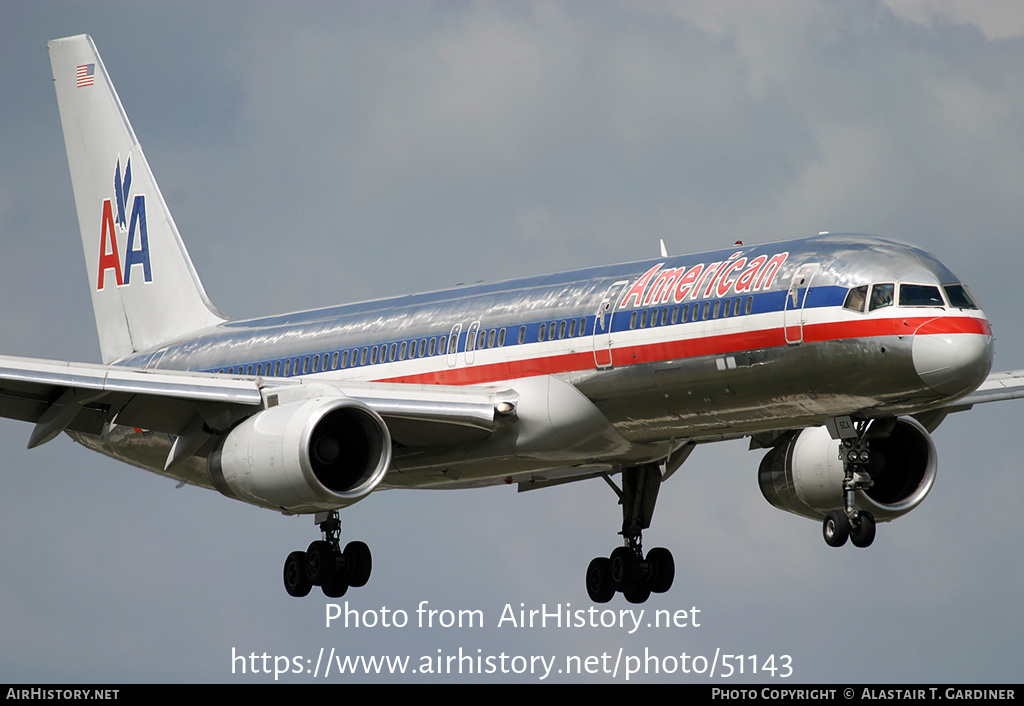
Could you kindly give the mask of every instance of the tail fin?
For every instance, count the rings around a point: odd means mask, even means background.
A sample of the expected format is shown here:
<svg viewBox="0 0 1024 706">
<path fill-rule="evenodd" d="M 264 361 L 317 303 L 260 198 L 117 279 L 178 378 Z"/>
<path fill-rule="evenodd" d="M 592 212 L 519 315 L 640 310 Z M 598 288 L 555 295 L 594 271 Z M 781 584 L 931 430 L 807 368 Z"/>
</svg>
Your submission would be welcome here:
<svg viewBox="0 0 1024 706">
<path fill-rule="evenodd" d="M 91 37 L 82 35 L 52 40 L 48 44 L 103 361 L 108 363 L 226 320 L 208 299 Z"/>
</svg>

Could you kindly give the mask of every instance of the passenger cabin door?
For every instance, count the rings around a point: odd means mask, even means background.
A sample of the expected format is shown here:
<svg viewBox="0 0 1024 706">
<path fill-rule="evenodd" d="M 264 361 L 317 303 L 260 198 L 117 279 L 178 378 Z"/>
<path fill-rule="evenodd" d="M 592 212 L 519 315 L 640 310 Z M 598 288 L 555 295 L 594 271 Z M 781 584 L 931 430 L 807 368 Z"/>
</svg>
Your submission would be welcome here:
<svg viewBox="0 0 1024 706">
<path fill-rule="evenodd" d="M 465 346 L 465 361 L 467 365 L 472 365 L 475 358 L 475 351 L 478 346 L 477 340 L 480 327 L 480 321 L 478 320 L 471 323 L 467 331 Z"/>
<path fill-rule="evenodd" d="M 595 364 L 596 368 L 601 369 L 609 368 L 613 366 L 611 347 L 612 343 L 611 330 L 614 306 L 624 286 L 628 285 L 630 280 L 620 280 L 611 285 L 602 299 L 595 315 L 593 341 Z"/>
<path fill-rule="evenodd" d="M 447 343 L 447 351 L 446 360 L 448 368 L 454 368 L 457 364 L 459 341 L 459 337 L 462 330 L 462 323 L 456 323 L 452 328 L 449 335 Z"/>
<path fill-rule="evenodd" d="M 803 263 L 795 272 L 788 291 L 784 307 L 784 336 L 787 344 L 794 344 L 803 342 L 804 308 L 807 295 L 814 277 L 820 267 L 819 263 Z"/>
<path fill-rule="evenodd" d="M 169 348 L 169 345 L 159 350 L 155 356 L 146 364 L 146 369 L 158 369 L 159 364 Z"/>
</svg>

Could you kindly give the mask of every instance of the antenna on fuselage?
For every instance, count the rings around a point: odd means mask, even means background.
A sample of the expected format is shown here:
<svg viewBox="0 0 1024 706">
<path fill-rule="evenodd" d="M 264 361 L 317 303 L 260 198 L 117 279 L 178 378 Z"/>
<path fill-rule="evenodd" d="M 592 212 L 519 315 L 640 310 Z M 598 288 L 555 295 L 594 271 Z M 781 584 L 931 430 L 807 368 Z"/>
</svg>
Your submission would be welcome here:
<svg viewBox="0 0 1024 706">
<path fill-rule="evenodd" d="M 661 257 L 667 258 L 668 256 L 666 245 L 664 239 L 660 239 L 660 249 Z"/>
</svg>

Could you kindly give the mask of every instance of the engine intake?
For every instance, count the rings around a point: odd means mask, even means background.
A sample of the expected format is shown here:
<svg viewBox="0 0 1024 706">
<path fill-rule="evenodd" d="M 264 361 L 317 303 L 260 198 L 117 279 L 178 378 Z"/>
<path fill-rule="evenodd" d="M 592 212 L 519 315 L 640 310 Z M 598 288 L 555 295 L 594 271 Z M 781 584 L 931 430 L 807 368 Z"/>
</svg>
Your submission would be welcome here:
<svg viewBox="0 0 1024 706">
<path fill-rule="evenodd" d="M 331 510 L 350 505 L 367 496 L 382 480 L 391 463 L 391 438 L 386 425 L 377 413 L 360 402 L 347 398 L 321 397 L 262 410 L 235 427 L 215 448 L 208 460 L 208 473 L 215 487 L 224 495 L 257 505 L 294 513 L 305 513 Z"/>
<path fill-rule="evenodd" d="M 759 483 L 763 496 L 777 508 L 820 521 L 829 510 L 843 509 L 843 465 L 839 455 L 839 441 L 832 439 L 824 427 L 813 427 L 788 433 L 763 458 L 759 468 Z M 930 435 L 919 423 L 909 418 L 899 418 L 887 437 L 871 440 L 869 470 L 874 486 L 856 493 L 856 509 L 870 511 L 878 522 L 895 519 L 915 508 L 926 496 L 933 485 L 937 469 L 937 454 Z"/>
</svg>

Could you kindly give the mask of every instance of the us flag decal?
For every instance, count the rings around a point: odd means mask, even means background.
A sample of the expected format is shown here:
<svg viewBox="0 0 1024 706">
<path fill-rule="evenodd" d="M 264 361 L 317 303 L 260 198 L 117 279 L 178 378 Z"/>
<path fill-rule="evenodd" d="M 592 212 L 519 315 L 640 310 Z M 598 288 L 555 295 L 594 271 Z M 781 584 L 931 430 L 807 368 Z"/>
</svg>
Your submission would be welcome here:
<svg viewBox="0 0 1024 706">
<path fill-rule="evenodd" d="M 78 65 L 76 71 L 77 87 L 82 87 L 94 85 L 95 64 Z"/>
</svg>

